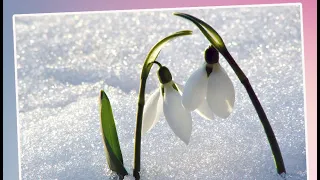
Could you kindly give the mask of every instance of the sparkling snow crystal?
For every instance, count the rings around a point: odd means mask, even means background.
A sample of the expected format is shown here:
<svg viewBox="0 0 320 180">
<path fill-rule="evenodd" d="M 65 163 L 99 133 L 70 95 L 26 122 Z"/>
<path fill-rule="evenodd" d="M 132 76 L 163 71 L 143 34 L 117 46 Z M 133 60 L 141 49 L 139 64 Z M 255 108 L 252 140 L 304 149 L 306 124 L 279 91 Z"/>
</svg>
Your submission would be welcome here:
<svg viewBox="0 0 320 180">
<path fill-rule="evenodd" d="M 117 175 L 108 169 L 100 129 L 98 97 L 101 89 L 105 90 L 111 101 L 125 166 L 131 175 L 133 166 L 133 143 L 141 68 L 146 55 L 153 45 L 166 36 L 177 31 L 189 29 L 195 31 L 192 36 L 181 37 L 168 44 L 160 54 L 158 61 L 169 68 L 176 82 L 184 84 L 190 75 L 204 62 L 203 53 L 209 43 L 195 25 L 184 19 L 171 14 L 176 11 L 188 13 L 202 19 L 218 31 L 230 52 L 249 79 L 269 119 L 279 143 L 287 170 L 287 179 L 307 179 L 306 164 L 303 71 L 300 6 L 296 5 L 283 6 L 243 7 L 147 11 L 113 12 L 101 12 L 77 14 L 60 14 L 15 16 L 16 60 L 18 99 L 18 112 L 21 176 L 23 180 L 33 180 L 37 179 L 84 180 L 117 179 Z M 141 178 L 153 180 L 171 180 L 217 179 L 230 180 L 246 179 L 268 180 L 283 179 L 276 172 L 271 150 L 259 119 L 246 91 L 225 59 L 221 57 L 221 65 L 225 68 L 233 83 L 236 91 L 235 109 L 229 118 L 207 121 L 193 111 L 193 127 L 190 142 L 188 147 L 173 134 L 163 116 L 153 129 L 142 137 Z M 146 99 L 158 85 L 155 65 L 147 81 Z M 129 176 L 124 179 L 133 179 Z"/>
</svg>

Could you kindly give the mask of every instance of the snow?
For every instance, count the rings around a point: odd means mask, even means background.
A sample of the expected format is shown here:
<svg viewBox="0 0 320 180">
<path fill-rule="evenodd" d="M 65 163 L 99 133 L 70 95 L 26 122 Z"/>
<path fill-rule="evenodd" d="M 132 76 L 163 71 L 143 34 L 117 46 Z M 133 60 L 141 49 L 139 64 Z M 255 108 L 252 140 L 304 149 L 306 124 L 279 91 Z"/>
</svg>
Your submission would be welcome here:
<svg viewBox="0 0 320 180">
<path fill-rule="evenodd" d="M 99 12 L 78 14 L 21 15 L 15 16 L 16 60 L 18 99 L 18 116 L 21 176 L 23 180 L 46 179 L 50 180 L 91 179 L 117 179 L 116 175 L 108 169 L 100 131 L 98 100 L 100 90 L 104 89 L 110 99 L 114 114 L 125 166 L 130 174 L 133 167 L 133 144 L 139 82 L 142 64 L 148 52 L 157 41 L 174 32 L 189 29 L 195 31 L 192 36 L 183 37 L 173 41 L 161 51 L 158 61 L 169 68 L 176 82 L 184 84 L 190 75 L 204 62 L 203 53 L 209 43 L 197 28 L 190 22 L 171 14 L 176 11 L 188 13 L 204 20 L 217 30 L 224 40 L 228 49 L 249 79 L 267 115 L 275 133 L 283 156 L 287 171 L 286 179 L 295 180 L 307 179 L 305 135 L 304 96 L 302 61 L 301 21 L 299 5 L 277 6 L 218 8 L 116 12 Z M 175 136 L 162 115 L 159 123 L 142 138 L 141 178 L 154 180 L 187 179 L 247 179 L 269 180 L 282 179 L 276 172 L 271 150 L 258 117 L 244 88 L 226 61 L 221 57 L 221 64 L 229 75 L 235 87 L 236 93 L 235 110 L 228 119 L 205 120 L 192 111 L 193 127 L 190 143 L 186 145 Z M 146 97 L 159 85 L 155 65 L 148 79 Z"/>
</svg>

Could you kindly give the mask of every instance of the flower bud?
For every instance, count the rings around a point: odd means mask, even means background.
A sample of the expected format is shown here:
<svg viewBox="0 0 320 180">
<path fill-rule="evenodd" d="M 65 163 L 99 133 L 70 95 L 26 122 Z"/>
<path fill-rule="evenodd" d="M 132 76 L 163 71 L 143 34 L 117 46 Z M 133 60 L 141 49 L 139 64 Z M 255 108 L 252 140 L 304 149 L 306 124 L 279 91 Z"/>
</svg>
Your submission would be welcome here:
<svg viewBox="0 0 320 180">
<path fill-rule="evenodd" d="M 158 77 L 161 83 L 164 84 L 168 83 L 172 81 L 172 77 L 170 72 L 168 68 L 164 66 L 162 66 L 158 71 Z"/>
<path fill-rule="evenodd" d="M 205 51 L 205 55 L 204 56 L 206 63 L 210 64 L 214 64 L 218 62 L 219 60 L 219 53 L 213 46 L 209 46 Z"/>
</svg>

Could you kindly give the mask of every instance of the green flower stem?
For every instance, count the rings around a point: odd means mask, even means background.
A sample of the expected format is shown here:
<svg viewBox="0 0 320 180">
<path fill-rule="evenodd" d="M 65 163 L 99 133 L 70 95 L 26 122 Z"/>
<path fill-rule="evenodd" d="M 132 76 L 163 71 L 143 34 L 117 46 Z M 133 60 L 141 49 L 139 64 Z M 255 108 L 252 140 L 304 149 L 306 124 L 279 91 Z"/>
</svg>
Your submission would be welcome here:
<svg viewBox="0 0 320 180">
<path fill-rule="evenodd" d="M 134 153 L 134 163 L 133 176 L 138 180 L 140 179 L 140 173 L 139 175 L 140 170 L 140 166 L 141 142 L 141 134 L 142 122 L 143 112 L 145 101 L 145 90 L 146 82 L 147 78 L 141 78 L 140 88 L 139 95 L 138 108 L 136 126 L 135 138 Z"/>
<path fill-rule="evenodd" d="M 222 54 L 234 71 L 241 82 L 244 86 L 253 104 L 263 126 L 265 132 L 267 136 L 274 158 L 278 174 L 286 173 L 285 167 L 279 146 L 271 126 L 263 109 L 248 79 L 230 54 L 225 45 L 222 39 L 218 33 L 209 25 L 203 21 L 195 17 L 188 14 L 182 13 L 175 13 L 173 14 L 186 19 L 194 23 L 200 30 L 212 45 Z"/>
<path fill-rule="evenodd" d="M 134 176 L 136 180 L 140 180 L 140 166 L 141 156 L 140 158 L 141 152 L 141 136 L 142 122 L 143 112 L 145 101 L 145 90 L 147 78 L 151 69 L 152 65 L 155 63 L 159 65 L 159 64 L 155 61 L 158 56 L 160 52 L 162 47 L 168 42 L 172 40 L 177 37 L 188 35 L 192 35 L 192 31 L 187 30 L 185 31 L 179 31 L 168 36 L 160 41 L 152 48 L 148 54 L 143 66 L 143 68 L 141 74 L 141 79 L 139 93 L 138 105 L 138 109 L 136 123 L 135 137 L 134 150 L 134 163 L 133 176 Z"/>
<path fill-rule="evenodd" d="M 261 104 L 258 99 L 248 79 L 242 71 L 234 60 L 233 58 L 227 50 L 223 55 L 233 69 L 237 75 L 239 79 L 244 86 L 250 98 L 259 117 L 262 124 L 273 153 L 278 174 L 286 173 L 286 171 L 284 163 L 280 149 L 274 133 L 266 115 L 263 109 Z"/>
</svg>

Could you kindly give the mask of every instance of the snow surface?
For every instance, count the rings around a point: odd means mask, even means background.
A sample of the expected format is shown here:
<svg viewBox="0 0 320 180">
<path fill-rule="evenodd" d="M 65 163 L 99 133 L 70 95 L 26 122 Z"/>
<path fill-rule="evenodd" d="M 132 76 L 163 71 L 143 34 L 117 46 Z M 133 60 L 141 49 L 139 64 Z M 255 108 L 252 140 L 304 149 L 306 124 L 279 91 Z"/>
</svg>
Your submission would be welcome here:
<svg viewBox="0 0 320 180">
<path fill-rule="evenodd" d="M 18 99 L 18 110 L 21 175 L 23 180 L 47 179 L 72 180 L 118 179 L 108 168 L 100 131 L 98 100 L 100 90 L 104 89 L 111 100 L 125 165 L 131 174 L 133 166 L 133 143 L 140 73 L 143 62 L 148 52 L 157 41 L 174 32 L 189 29 L 195 31 L 192 36 L 183 37 L 173 41 L 163 49 L 158 60 L 170 69 L 176 82 L 184 84 L 189 76 L 203 63 L 203 52 L 209 43 L 197 28 L 187 20 L 171 15 L 176 11 L 189 13 L 206 21 L 220 33 L 230 52 L 249 79 L 266 112 L 278 140 L 287 170 L 286 179 L 307 179 L 305 136 L 303 71 L 300 11 L 300 5 L 283 6 L 245 7 L 223 8 L 117 12 L 102 12 L 78 14 L 31 15 L 15 16 L 16 60 Z M 202 179 L 246 179 L 269 180 L 282 179 L 276 172 L 271 150 L 256 112 L 243 86 L 225 60 L 221 57 L 221 64 L 225 68 L 234 84 L 236 91 L 235 109 L 230 118 L 207 121 L 192 111 L 193 129 L 190 144 L 187 146 L 175 136 L 162 115 L 159 123 L 142 138 L 142 150 L 141 173 L 142 179 L 162 180 L 179 179 L 187 180 Z M 153 68 L 149 77 L 147 87 L 147 98 L 158 85 L 156 73 L 157 68 Z"/>
</svg>

